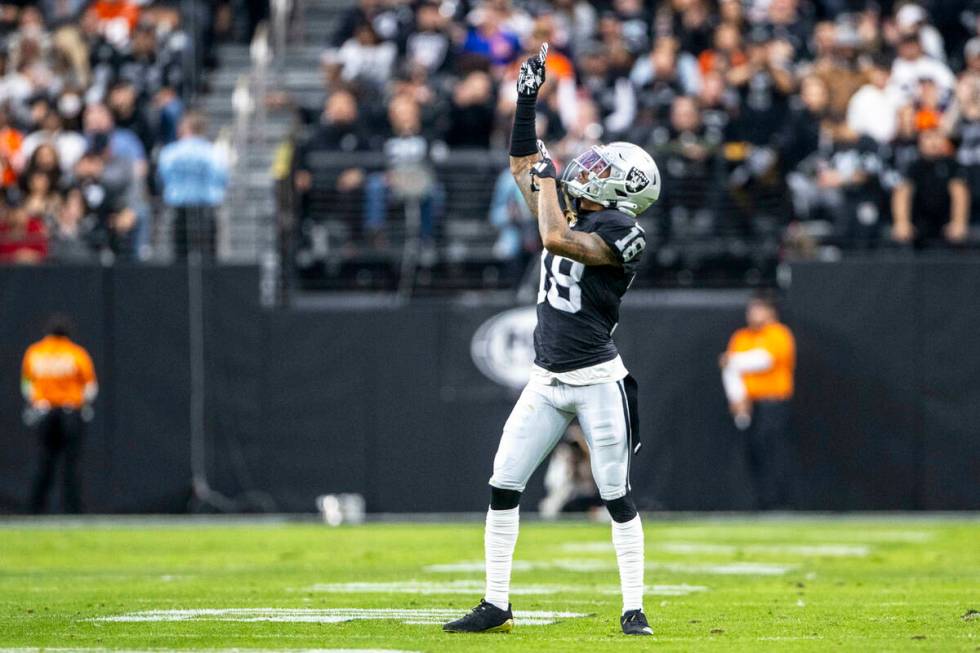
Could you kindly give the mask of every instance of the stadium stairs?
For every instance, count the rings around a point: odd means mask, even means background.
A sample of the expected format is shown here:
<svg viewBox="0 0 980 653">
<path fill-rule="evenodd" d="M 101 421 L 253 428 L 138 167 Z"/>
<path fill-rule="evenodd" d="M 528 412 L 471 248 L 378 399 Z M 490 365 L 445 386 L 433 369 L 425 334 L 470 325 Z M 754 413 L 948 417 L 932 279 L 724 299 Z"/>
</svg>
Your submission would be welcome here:
<svg viewBox="0 0 980 653">
<path fill-rule="evenodd" d="M 277 149 L 290 135 L 293 125 L 293 115 L 289 109 L 263 109 L 263 98 L 252 73 L 254 64 L 249 45 L 221 45 L 218 50 L 220 65 L 208 78 L 208 93 L 198 102 L 209 117 L 211 137 L 228 139 L 235 155 L 227 200 L 221 218 L 224 227 L 219 248 L 222 260 L 234 263 L 258 262 L 275 247 L 275 182 L 273 171 Z M 353 4 L 352 0 L 300 0 L 289 24 L 286 53 L 275 57 L 269 65 L 266 86 L 266 92 L 284 91 L 305 103 L 322 101 L 323 85 L 319 60 L 327 38 L 345 10 Z M 247 137 L 236 144 L 232 138 L 236 116 L 234 94 L 243 84 L 247 88 L 252 108 Z"/>
</svg>

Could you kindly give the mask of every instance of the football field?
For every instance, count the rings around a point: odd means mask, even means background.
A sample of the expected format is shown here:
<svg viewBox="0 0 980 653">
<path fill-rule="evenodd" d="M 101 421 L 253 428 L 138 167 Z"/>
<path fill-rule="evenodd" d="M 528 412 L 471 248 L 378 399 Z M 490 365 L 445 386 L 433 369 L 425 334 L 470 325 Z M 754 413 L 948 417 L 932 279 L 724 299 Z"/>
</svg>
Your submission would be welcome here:
<svg viewBox="0 0 980 653">
<path fill-rule="evenodd" d="M 453 635 L 441 633 L 440 624 L 472 607 L 482 595 L 482 523 L 381 523 L 335 528 L 312 523 L 209 521 L 0 522 L 0 651 L 46 648 L 81 650 L 254 650 L 539 651 L 825 651 L 980 651 L 980 522 L 967 517 L 744 519 L 646 520 L 647 582 L 646 610 L 656 637 L 626 638 L 619 633 L 618 579 L 607 525 L 582 522 L 545 523 L 525 521 L 519 536 L 512 587 L 516 626 L 511 634 Z"/>
</svg>

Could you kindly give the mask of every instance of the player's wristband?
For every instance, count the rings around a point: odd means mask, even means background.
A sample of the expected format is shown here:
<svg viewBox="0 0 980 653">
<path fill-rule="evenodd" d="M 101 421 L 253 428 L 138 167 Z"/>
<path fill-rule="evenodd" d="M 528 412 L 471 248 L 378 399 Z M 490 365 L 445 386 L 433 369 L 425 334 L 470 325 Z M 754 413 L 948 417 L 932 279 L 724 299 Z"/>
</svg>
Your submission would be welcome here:
<svg viewBox="0 0 980 653">
<path fill-rule="evenodd" d="M 513 128 L 511 136 L 510 157 L 524 157 L 537 153 L 535 122 L 536 115 L 535 108 L 536 98 L 519 96 L 517 102 Z"/>
</svg>

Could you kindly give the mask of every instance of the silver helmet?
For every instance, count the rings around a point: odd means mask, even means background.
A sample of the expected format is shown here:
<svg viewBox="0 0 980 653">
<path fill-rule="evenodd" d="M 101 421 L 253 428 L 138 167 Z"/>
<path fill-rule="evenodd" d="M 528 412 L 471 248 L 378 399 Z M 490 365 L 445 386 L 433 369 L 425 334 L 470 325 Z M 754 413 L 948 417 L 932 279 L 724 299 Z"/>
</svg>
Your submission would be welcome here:
<svg viewBox="0 0 980 653">
<path fill-rule="evenodd" d="M 570 197 L 587 199 L 608 208 L 613 208 L 635 218 L 641 214 L 660 197 L 661 179 L 656 163 L 646 151 L 636 145 L 625 142 L 615 142 L 605 145 L 594 146 L 577 157 L 566 166 L 561 179 L 563 189 Z"/>
</svg>

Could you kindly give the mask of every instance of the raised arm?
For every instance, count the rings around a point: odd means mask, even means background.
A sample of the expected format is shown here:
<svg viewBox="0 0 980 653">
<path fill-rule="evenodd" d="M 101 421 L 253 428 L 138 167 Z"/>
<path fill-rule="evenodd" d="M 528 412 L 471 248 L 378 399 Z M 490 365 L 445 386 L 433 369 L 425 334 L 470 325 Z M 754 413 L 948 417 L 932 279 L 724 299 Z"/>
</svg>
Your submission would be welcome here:
<svg viewBox="0 0 980 653">
<path fill-rule="evenodd" d="M 538 207 L 538 193 L 533 190 L 532 186 L 530 173 L 532 166 L 540 160 L 540 156 L 536 153 L 534 154 L 520 157 L 510 156 L 510 169 L 515 181 L 532 213 L 537 219 L 539 210 Z"/>
<path fill-rule="evenodd" d="M 532 167 L 531 174 L 537 191 L 539 231 L 545 248 L 553 254 L 564 257 L 589 266 L 601 266 L 605 265 L 618 266 L 623 265 L 605 241 L 594 233 L 579 232 L 571 229 L 558 201 L 556 170 L 551 160 L 543 153 L 540 161 Z"/>
<path fill-rule="evenodd" d="M 510 155 L 510 170 L 533 216 L 538 217 L 538 205 L 537 194 L 532 187 L 530 172 L 532 166 L 540 160 L 536 144 L 535 117 L 535 108 L 538 92 L 545 80 L 545 66 L 549 44 L 544 43 L 537 57 L 530 57 L 522 64 L 517 81 L 517 91 L 518 95 L 511 138 Z"/>
</svg>

